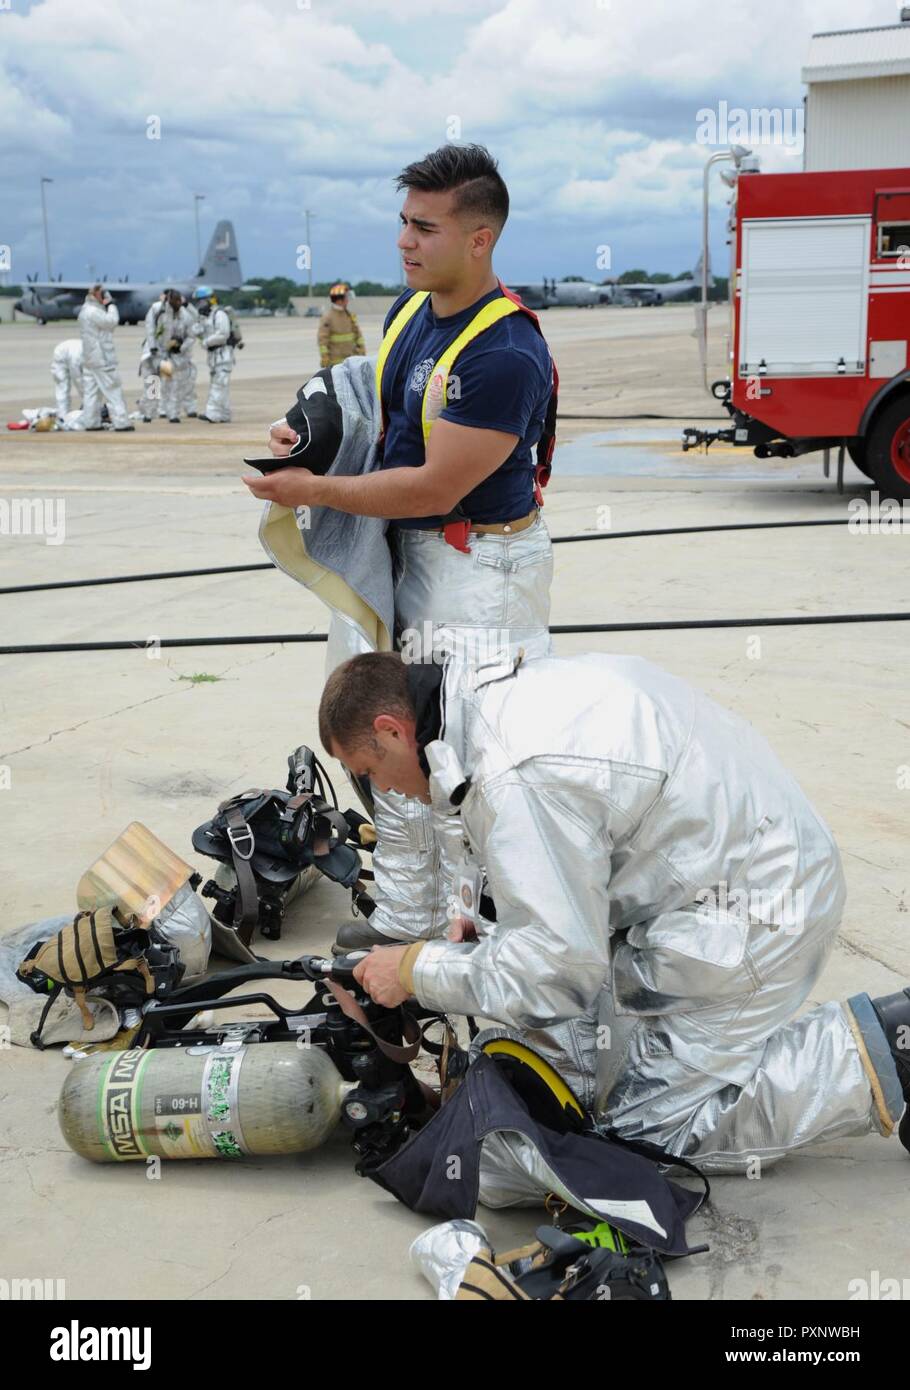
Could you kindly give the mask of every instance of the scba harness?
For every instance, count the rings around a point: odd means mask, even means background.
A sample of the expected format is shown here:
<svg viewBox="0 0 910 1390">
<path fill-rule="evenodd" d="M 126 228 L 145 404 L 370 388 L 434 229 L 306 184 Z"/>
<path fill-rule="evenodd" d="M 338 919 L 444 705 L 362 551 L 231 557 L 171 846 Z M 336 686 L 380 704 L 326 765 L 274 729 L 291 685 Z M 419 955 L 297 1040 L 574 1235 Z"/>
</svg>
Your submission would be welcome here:
<svg viewBox="0 0 910 1390">
<path fill-rule="evenodd" d="M 426 450 L 432 427 L 448 400 L 448 379 L 455 360 L 466 346 L 493 324 L 516 312 L 524 313 L 543 337 L 538 316 L 498 280 L 502 296 L 485 304 L 440 356 L 428 378 L 422 399 L 421 418 L 424 446 Z M 552 386 L 542 431 L 535 450 L 534 491 L 537 507 L 543 507 L 542 491 L 551 476 L 558 402 L 558 373 L 552 357 Z M 391 350 L 403 330 L 429 296 L 430 291 L 415 291 L 397 313 L 382 341 L 376 363 L 376 391 L 382 414 L 381 449 L 388 426 L 388 414 L 382 394 L 383 371 Z M 446 542 L 463 553 L 469 553 L 467 542 L 473 522 L 463 514 L 460 502 L 442 523 Z"/>
</svg>

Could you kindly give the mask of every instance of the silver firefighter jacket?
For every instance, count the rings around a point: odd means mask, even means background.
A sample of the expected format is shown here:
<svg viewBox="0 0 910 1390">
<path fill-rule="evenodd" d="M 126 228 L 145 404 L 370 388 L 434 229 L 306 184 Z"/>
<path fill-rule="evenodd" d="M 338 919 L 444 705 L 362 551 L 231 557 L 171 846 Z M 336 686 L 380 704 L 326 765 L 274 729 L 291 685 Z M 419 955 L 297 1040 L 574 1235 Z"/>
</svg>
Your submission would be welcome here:
<svg viewBox="0 0 910 1390">
<path fill-rule="evenodd" d="M 601 1103 L 615 1080 L 616 1047 L 598 1047 L 598 1027 L 628 1015 L 664 1015 L 666 1049 L 723 1083 L 746 1084 L 756 1067 L 754 1013 L 740 1043 L 730 998 L 756 992 L 749 965 L 759 939 L 763 966 L 837 930 L 845 893 L 838 852 L 826 826 L 763 738 L 746 721 L 640 657 L 588 654 L 565 659 L 505 657 L 473 671 L 450 662 L 443 681 L 441 738 L 427 746 L 433 812 L 441 835 L 458 799 L 467 856 L 484 869 L 496 910 L 496 924 L 480 922 L 478 943 L 428 942 L 412 967 L 415 992 L 422 1005 L 489 1019 L 516 1031 L 550 1057 L 590 1107 Z"/>
<path fill-rule="evenodd" d="M 117 356 L 113 338 L 114 329 L 119 325 L 119 313 L 115 303 L 103 307 L 92 295 L 87 295 L 78 315 L 78 321 L 83 349 L 83 367 L 94 367 L 117 368 Z"/>
</svg>

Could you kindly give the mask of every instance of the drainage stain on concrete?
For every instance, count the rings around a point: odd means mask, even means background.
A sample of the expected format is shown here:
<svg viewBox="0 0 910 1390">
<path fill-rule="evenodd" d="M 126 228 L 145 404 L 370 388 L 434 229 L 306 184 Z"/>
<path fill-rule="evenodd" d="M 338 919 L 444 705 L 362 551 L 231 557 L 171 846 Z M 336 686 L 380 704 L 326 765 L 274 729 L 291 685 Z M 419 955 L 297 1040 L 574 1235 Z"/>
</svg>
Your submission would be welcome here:
<svg viewBox="0 0 910 1390">
<path fill-rule="evenodd" d="M 817 478 L 822 475 L 821 454 L 816 454 L 793 460 L 757 460 L 751 449 L 722 444 L 713 445 L 708 452 L 691 450 L 684 453 L 681 446 L 682 427 L 665 429 L 624 428 L 587 434 L 557 447 L 553 465 L 554 476 L 569 476 L 711 478 L 725 480 L 767 480 L 770 475 L 779 475 L 788 479 Z"/>
</svg>

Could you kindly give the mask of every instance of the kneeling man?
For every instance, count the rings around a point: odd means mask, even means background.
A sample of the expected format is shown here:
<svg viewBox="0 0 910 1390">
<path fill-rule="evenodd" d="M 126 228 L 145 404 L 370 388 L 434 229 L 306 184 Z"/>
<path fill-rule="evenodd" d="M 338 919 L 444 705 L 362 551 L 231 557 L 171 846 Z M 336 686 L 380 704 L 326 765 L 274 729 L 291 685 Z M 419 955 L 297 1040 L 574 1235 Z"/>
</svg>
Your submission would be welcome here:
<svg viewBox="0 0 910 1390">
<path fill-rule="evenodd" d="M 645 1138 L 712 1171 L 747 1171 L 756 1159 L 771 1161 L 810 1142 L 870 1132 L 892 1133 L 910 1092 L 910 989 L 876 1001 L 863 993 L 797 1014 L 819 977 L 837 933 L 846 894 L 839 856 L 830 831 L 768 745 L 749 723 L 654 665 L 635 657 L 588 654 L 565 659 L 504 656 L 484 666 L 408 664 L 396 653 L 369 653 L 342 664 L 327 681 L 320 708 L 320 735 L 326 750 L 379 789 L 422 798 L 431 808 L 438 850 L 451 876 L 455 939 L 376 947 L 355 972 L 375 1001 L 392 1006 L 413 995 L 422 1006 L 492 1020 L 545 1054 L 598 1118 L 627 1138 Z M 496 913 L 472 911 L 484 885 Z M 904 1118 L 900 1139 L 910 1150 L 910 1122 Z"/>
</svg>

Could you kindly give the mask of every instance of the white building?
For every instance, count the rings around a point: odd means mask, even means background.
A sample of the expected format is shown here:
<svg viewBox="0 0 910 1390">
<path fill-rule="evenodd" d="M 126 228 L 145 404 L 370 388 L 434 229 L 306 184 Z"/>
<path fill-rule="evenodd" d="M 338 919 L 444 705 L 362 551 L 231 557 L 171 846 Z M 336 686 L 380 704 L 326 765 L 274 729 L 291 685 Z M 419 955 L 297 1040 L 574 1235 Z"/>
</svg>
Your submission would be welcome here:
<svg viewBox="0 0 910 1390">
<path fill-rule="evenodd" d="M 910 166 L 910 6 L 901 11 L 901 23 L 880 27 L 813 35 L 801 79 L 807 84 L 804 165 L 806 171 L 904 167 Z"/>
</svg>

